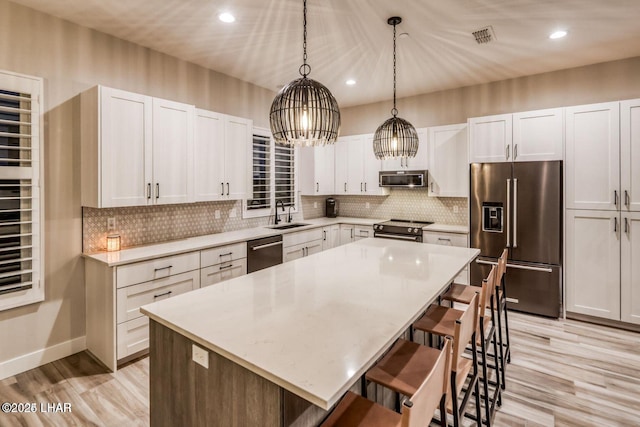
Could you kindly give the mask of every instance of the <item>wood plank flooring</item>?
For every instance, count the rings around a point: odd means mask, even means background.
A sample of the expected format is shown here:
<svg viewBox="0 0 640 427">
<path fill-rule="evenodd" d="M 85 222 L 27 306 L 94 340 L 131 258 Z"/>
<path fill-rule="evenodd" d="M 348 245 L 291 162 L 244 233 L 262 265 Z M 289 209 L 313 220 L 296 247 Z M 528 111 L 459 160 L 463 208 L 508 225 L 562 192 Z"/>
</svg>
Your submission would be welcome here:
<svg viewBox="0 0 640 427">
<path fill-rule="evenodd" d="M 507 370 L 507 389 L 503 395 L 503 407 L 496 413 L 495 426 L 537 426 L 640 426 L 640 334 L 572 320 L 552 320 L 510 312 L 512 347 L 512 361 Z M 0 414 L 0 426 L 145 426 L 149 424 L 148 358 L 144 357 L 123 367 L 116 374 L 108 373 L 87 354 L 83 352 L 0 381 L 0 402 L 36 402 L 40 410 L 40 403 L 72 403 L 72 413 L 62 413 Z"/>
</svg>

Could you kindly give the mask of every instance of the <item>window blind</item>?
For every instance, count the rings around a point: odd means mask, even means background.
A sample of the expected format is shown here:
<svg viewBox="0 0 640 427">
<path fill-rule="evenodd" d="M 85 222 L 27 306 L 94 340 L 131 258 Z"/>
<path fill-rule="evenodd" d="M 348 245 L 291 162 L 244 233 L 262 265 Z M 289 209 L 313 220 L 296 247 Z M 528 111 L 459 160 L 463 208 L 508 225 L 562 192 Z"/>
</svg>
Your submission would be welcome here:
<svg viewBox="0 0 640 427">
<path fill-rule="evenodd" d="M 285 206 L 294 206 L 295 202 L 295 166 L 294 161 L 295 159 L 293 147 L 275 143 L 275 200 L 282 200 Z"/>
<path fill-rule="evenodd" d="M 269 137 L 253 135 L 252 154 L 252 198 L 247 201 L 247 209 L 251 210 L 258 209 L 269 209 L 271 205 L 271 141 Z"/>
</svg>

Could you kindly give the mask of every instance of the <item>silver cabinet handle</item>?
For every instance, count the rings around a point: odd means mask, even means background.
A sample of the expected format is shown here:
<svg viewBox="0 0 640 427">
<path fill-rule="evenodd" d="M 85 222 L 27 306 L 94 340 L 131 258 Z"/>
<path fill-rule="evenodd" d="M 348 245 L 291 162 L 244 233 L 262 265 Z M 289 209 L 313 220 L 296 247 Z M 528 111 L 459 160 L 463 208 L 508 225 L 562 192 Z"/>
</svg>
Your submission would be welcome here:
<svg viewBox="0 0 640 427">
<path fill-rule="evenodd" d="M 507 207 L 507 211 L 506 215 L 507 219 L 506 234 L 506 247 L 510 247 L 510 203 L 511 183 L 511 179 L 507 179 L 506 189 L 507 193 L 507 201 L 506 203 Z"/>
<path fill-rule="evenodd" d="M 362 193 L 363 189 L 363 184 L 362 181 L 360 184 L 361 190 L 360 190 Z"/>
<path fill-rule="evenodd" d="M 364 186 L 364 191 L 367 192 L 367 184 L 365 181 Z"/>
<path fill-rule="evenodd" d="M 319 182 L 317 182 L 316 185 L 316 192 L 319 192 Z"/>
<path fill-rule="evenodd" d="M 513 159 L 516 160 L 518 155 L 518 144 L 515 144 L 514 147 L 514 154 Z"/>
<path fill-rule="evenodd" d="M 228 196 L 230 191 L 230 186 L 228 182 L 226 183 L 227 187 L 227 191 L 226 195 Z"/>
<path fill-rule="evenodd" d="M 224 184 L 225 183 L 221 182 L 221 196 L 224 196 Z"/>
<path fill-rule="evenodd" d="M 618 223 L 618 219 L 616 216 L 614 219 L 614 232 L 617 233 Z"/>
<path fill-rule="evenodd" d="M 159 199 L 159 183 L 156 183 L 156 199 Z"/>
<path fill-rule="evenodd" d="M 617 208 L 618 202 L 618 195 L 617 190 L 614 190 L 614 204 Z"/>
<path fill-rule="evenodd" d="M 261 249 L 279 245 L 282 245 L 282 241 L 279 241 L 271 243 L 255 246 L 251 248 L 254 251 L 259 250 Z"/>
<path fill-rule="evenodd" d="M 506 148 L 506 160 L 509 160 L 510 154 L 510 145 L 507 145 Z"/>
<path fill-rule="evenodd" d="M 151 183 L 148 183 L 147 186 L 147 199 L 151 199 Z"/>
<path fill-rule="evenodd" d="M 168 265 L 170 266 L 167 266 L 159 268 L 155 268 L 154 271 L 155 272 L 167 269 L 171 269 L 172 267 L 172 265 Z"/>
<path fill-rule="evenodd" d="M 630 203 L 629 194 L 627 190 L 624 191 L 625 197 L 624 195 L 625 199 L 625 206 L 627 206 L 628 207 Z"/>
<path fill-rule="evenodd" d="M 513 248 L 517 248 L 517 226 L 518 204 L 518 179 L 514 177 L 513 184 L 514 189 L 513 200 Z M 515 161 L 515 156 L 514 159 Z"/>
<path fill-rule="evenodd" d="M 154 299 L 157 298 L 164 296 L 168 296 L 168 295 L 172 294 L 172 291 L 168 291 L 166 292 L 161 294 L 155 295 L 154 294 Z"/>
<path fill-rule="evenodd" d="M 347 190 L 347 184 L 345 181 L 344 186 L 344 191 L 346 194 Z"/>
<path fill-rule="evenodd" d="M 624 218 L 625 222 L 625 233 L 628 234 L 629 232 L 629 225 L 628 218 L 626 217 Z"/>
</svg>

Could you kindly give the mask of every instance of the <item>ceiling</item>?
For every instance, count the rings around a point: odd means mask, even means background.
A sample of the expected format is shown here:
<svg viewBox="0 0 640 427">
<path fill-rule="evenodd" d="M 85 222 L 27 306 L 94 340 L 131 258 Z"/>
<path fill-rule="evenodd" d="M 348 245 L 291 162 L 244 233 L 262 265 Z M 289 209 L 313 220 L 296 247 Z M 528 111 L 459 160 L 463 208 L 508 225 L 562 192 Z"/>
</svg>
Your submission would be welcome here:
<svg viewBox="0 0 640 427">
<path fill-rule="evenodd" d="M 308 0 L 308 61 L 312 68 L 310 77 L 323 83 L 333 92 L 342 107 L 392 99 L 392 27 L 386 23 L 388 17 L 398 15 L 404 20 L 397 28 L 399 33 L 406 32 L 410 37 L 398 39 L 398 98 L 407 96 L 636 56 L 640 56 L 640 0 Z M 302 62 L 302 0 L 11 0 L 18 3 L 244 80 L 274 91 L 298 76 L 298 69 Z M 492 26 L 497 40 L 487 44 L 478 45 L 471 33 L 488 25 Z M 230 10 L 236 17 L 236 22 L 227 25 L 217 19 L 218 14 Z M 556 29 L 567 29 L 568 37 L 551 41 L 547 36 Z M 358 83 L 349 87 L 344 83 L 351 77 Z"/>
</svg>

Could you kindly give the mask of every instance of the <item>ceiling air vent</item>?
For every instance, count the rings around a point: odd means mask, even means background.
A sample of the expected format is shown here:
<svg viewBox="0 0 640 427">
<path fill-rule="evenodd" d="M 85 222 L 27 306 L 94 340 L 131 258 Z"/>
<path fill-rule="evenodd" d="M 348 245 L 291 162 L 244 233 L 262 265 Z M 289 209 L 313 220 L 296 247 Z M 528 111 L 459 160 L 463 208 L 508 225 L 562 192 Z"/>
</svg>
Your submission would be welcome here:
<svg viewBox="0 0 640 427">
<path fill-rule="evenodd" d="M 485 44 L 490 42 L 496 40 L 495 34 L 493 30 L 492 26 L 488 26 L 481 29 L 471 32 L 478 44 Z"/>
</svg>

